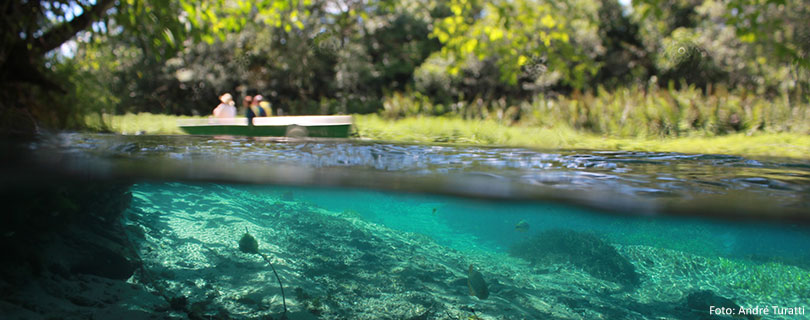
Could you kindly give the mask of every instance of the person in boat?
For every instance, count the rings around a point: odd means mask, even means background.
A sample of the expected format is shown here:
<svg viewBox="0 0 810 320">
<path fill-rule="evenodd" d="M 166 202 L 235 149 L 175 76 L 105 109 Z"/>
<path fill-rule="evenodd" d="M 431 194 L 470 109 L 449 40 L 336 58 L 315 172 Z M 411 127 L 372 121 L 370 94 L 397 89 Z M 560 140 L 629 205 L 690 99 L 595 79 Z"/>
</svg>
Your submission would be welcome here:
<svg viewBox="0 0 810 320">
<path fill-rule="evenodd" d="M 246 111 L 250 108 L 253 97 L 249 95 L 246 95 L 243 99 L 241 109 L 238 111 L 243 112 L 248 112 Z"/>
<path fill-rule="evenodd" d="M 250 107 L 247 110 L 247 117 L 249 122 L 252 126 L 252 119 L 255 117 L 265 117 L 272 116 L 272 111 L 270 103 L 267 101 L 265 101 L 261 95 L 257 95 L 253 97 Z"/>
<path fill-rule="evenodd" d="M 213 111 L 213 116 L 216 118 L 231 118 L 236 117 L 237 112 L 236 111 L 235 103 L 231 94 L 226 93 L 219 97 L 221 102 Z"/>
</svg>

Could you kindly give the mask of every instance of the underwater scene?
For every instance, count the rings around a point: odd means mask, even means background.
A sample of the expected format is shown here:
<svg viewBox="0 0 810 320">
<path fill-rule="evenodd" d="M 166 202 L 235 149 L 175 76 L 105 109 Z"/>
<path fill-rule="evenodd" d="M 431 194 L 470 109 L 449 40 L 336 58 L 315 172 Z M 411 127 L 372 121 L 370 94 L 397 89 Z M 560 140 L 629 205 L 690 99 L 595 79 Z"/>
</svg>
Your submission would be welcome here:
<svg viewBox="0 0 810 320">
<path fill-rule="evenodd" d="M 408 145 L 336 140 L 269 140 L 199 137 L 136 137 L 63 133 L 28 145 L 4 145 L 2 197 L 8 208 L 2 219 L 4 261 L 0 270 L 0 313 L 3 319 L 659 319 L 810 319 L 810 163 L 786 159 L 749 159 L 731 156 L 630 152 L 557 151 L 441 145 Z"/>
</svg>

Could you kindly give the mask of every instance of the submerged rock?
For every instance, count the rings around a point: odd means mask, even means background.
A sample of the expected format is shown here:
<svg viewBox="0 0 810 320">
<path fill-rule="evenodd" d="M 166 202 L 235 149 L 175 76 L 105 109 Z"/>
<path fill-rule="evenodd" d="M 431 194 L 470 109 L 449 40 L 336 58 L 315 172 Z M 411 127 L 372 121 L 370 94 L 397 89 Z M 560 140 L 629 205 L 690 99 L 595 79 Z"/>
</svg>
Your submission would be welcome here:
<svg viewBox="0 0 810 320">
<path fill-rule="evenodd" d="M 4 253 L 6 262 L 0 268 L 0 274 L 5 279 L 21 280 L 22 284 L 30 277 L 37 277 L 47 270 L 68 278 L 72 274 L 87 274 L 112 279 L 127 280 L 139 266 L 139 260 L 126 237 L 121 218 L 123 211 L 130 205 L 131 195 L 128 191 L 129 185 L 116 183 L 55 183 L 6 191 L 2 198 L 6 209 L 0 220 L 0 230 L 4 236 L 0 249 Z"/>
<path fill-rule="evenodd" d="M 626 258 L 620 255 L 614 247 L 594 235 L 570 230 L 556 229 L 542 232 L 536 236 L 513 245 L 509 250 L 510 255 L 528 260 L 534 264 L 539 264 L 568 262 L 582 269 L 592 276 L 596 278 L 613 282 L 627 286 L 636 287 L 639 283 L 639 276 L 634 267 Z"/>
<path fill-rule="evenodd" d="M 37 185 L 25 185 L 5 190 L 0 197 L 5 205 L 0 220 L 0 232 L 3 236 L 0 249 L 4 254 L 4 261 L 0 266 L 0 313 L 3 319 L 106 319 L 112 315 L 135 318 L 148 316 L 148 308 L 165 303 L 141 286 L 127 282 L 142 264 L 128 237 L 122 217 L 132 200 L 129 184 L 118 182 L 86 181 L 75 182 L 58 180 Z M 137 304 L 141 310 L 128 310 L 123 306 Z"/>
<path fill-rule="evenodd" d="M 86 254 L 76 259 L 77 261 L 72 264 L 69 269 L 71 273 L 93 275 L 110 279 L 127 280 L 135 271 L 140 265 L 132 258 L 128 257 L 130 248 L 124 248 L 115 244 L 99 243 L 88 243 L 85 244 Z"/>
</svg>

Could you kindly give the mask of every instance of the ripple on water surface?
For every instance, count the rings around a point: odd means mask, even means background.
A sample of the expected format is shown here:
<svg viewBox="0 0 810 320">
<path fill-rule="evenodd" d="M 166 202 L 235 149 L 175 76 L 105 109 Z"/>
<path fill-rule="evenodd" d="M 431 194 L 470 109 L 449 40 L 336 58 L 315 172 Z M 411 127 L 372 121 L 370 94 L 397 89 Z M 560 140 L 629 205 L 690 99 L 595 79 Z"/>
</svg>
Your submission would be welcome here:
<svg viewBox="0 0 810 320">
<path fill-rule="evenodd" d="M 204 180 L 258 183 L 307 184 L 452 194 L 467 196 L 513 199 L 551 199 L 622 212 L 647 213 L 668 212 L 749 217 L 759 216 L 798 219 L 810 218 L 810 162 L 790 159 L 748 159 L 740 156 L 611 151 L 546 151 L 521 148 L 400 144 L 347 140 L 300 140 L 233 138 L 219 139 L 195 136 L 130 136 L 79 134 L 60 134 L 33 145 L 32 150 L 39 164 L 87 174 L 171 180 Z"/>
</svg>

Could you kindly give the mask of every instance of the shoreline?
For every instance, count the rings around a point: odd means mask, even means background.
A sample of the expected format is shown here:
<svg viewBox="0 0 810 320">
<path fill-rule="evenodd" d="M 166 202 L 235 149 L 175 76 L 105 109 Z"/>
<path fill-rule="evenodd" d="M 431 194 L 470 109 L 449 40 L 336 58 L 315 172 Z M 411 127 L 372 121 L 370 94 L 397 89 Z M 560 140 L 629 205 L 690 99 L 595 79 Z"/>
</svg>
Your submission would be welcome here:
<svg viewBox="0 0 810 320">
<path fill-rule="evenodd" d="M 459 144 L 519 147 L 537 149 L 623 151 L 654 152 L 670 152 L 694 154 L 718 154 L 751 157 L 779 157 L 806 160 L 810 159 L 810 136 L 796 133 L 737 133 L 719 136 L 701 136 L 699 131 L 688 137 L 619 137 L 586 133 L 563 125 L 555 128 L 521 125 L 505 125 L 492 120 L 467 120 L 451 117 L 428 117 L 424 116 L 408 117 L 397 120 L 388 120 L 377 115 L 354 115 L 356 137 L 366 140 L 406 143 Z M 176 125 L 177 119 L 196 118 L 188 116 L 158 115 L 146 113 L 105 116 L 108 127 L 112 132 L 120 134 L 153 134 L 158 135 L 183 134 Z"/>
<path fill-rule="evenodd" d="M 567 127 L 553 128 L 532 127 L 519 125 L 511 126 L 502 125 L 494 121 L 468 120 L 453 118 L 423 117 L 412 117 L 399 120 L 387 120 L 375 115 L 355 115 L 355 124 L 360 137 L 383 141 L 421 143 L 446 143 L 479 144 L 520 147 L 538 149 L 553 149 L 576 150 L 582 149 L 610 151 L 672 152 L 696 154 L 719 154 L 752 157 L 781 157 L 799 159 L 810 159 L 810 136 L 793 133 L 754 133 L 750 135 L 739 133 L 720 136 L 700 136 L 695 131 L 695 136 L 683 137 L 622 137 L 604 136 L 578 131 Z"/>
</svg>

